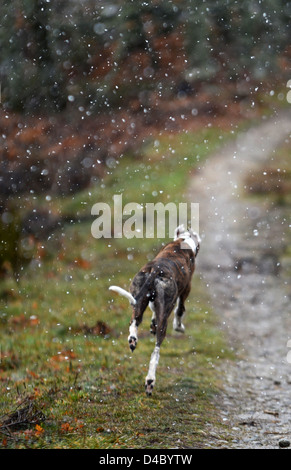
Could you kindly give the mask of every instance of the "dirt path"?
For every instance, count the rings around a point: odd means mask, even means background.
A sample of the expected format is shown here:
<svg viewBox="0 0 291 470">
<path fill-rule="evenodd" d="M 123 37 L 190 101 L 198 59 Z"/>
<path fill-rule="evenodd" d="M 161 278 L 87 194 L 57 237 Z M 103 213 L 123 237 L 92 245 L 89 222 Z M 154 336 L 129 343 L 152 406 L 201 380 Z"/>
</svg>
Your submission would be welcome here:
<svg viewBox="0 0 291 470">
<path fill-rule="evenodd" d="M 219 430 L 208 447 L 245 448 L 278 448 L 280 440 L 284 439 L 291 442 L 291 364 L 287 360 L 287 342 L 291 335 L 290 279 L 284 266 L 278 265 L 284 247 L 285 235 L 290 229 L 290 220 L 285 219 L 281 208 L 272 208 L 245 195 L 244 186 L 245 175 L 275 154 L 276 148 L 290 136 L 291 126 L 291 114 L 284 113 L 240 135 L 235 142 L 228 145 L 212 158 L 207 161 L 198 174 L 193 178 L 189 193 L 190 200 L 200 204 L 200 230 L 203 242 L 199 256 L 198 268 L 209 290 L 214 308 L 221 320 L 222 327 L 226 332 L 237 359 L 234 363 L 229 363 L 226 371 L 222 370 L 225 382 L 225 391 L 217 400 L 221 422 L 225 424 L 225 435 Z"/>
</svg>

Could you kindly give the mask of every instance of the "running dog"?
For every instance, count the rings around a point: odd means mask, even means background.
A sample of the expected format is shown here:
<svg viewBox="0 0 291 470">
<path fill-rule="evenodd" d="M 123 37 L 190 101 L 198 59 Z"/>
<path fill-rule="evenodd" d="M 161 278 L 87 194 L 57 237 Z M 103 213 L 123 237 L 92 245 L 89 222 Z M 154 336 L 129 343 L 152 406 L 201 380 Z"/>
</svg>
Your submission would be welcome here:
<svg viewBox="0 0 291 470">
<path fill-rule="evenodd" d="M 136 348 L 138 339 L 138 327 L 142 321 L 144 311 L 149 304 L 153 313 L 150 330 L 152 334 L 156 335 L 156 344 L 150 360 L 148 372 L 145 382 L 146 395 L 151 395 L 156 381 L 156 370 L 159 360 L 160 348 L 166 334 L 168 319 L 175 305 L 173 326 L 176 331 L 184 333 L 184 327 L 182 320 L 185 310 L 185 302 L 191 290 L 191 281 L 195 266 L 195 259 L 198 253 L 201 241 L 199 235 L 181 225 L 176 228 L 173 241 L 164 246 L 154 259 L 145 265 L 134 277 L 129 288 L 129 292 L 117 286 L 110 286 L 109 289 L 126 297 L 132 306 L 133 311 L 129 329 L 128 343 L 132 352 Z"/>
</svg>

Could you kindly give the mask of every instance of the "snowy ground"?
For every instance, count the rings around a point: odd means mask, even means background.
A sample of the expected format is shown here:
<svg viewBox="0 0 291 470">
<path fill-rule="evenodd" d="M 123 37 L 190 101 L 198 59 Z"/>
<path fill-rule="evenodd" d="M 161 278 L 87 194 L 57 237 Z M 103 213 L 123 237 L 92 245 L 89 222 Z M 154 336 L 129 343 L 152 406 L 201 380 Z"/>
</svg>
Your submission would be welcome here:
<svg viewBox="0 0 291 470">
<path fill-rule="evenodd" d="M 228 145 L 206 163 L 194 177 L 189 192 L 190 201 L 200 203 L 200 230 L 203 241 L 197 268 L 209 289 L 213 305 L 227 334 L 237 359 L 221 372 L 225 378 L 225 390 L 217 401 L 222 423 L 226 425 L 225 437 L 220 433 L 207 444 L 211 447 L 252 448 L 278 448 L 281 439 L 291 440 L 291 364 L 287 360 L 288 349 L 287 342 L 291 335 L 290 278 L 288 279 L 287 267 L 281 263 L 286 233 L 290 232 L 290 220 L 285 219 L 284 211 L 277 207 L 270 208 L 263 200 L 247 196 L 244 185 L 246 175 L 271 157 L 275 158 L 276 148 L 290 136 L 291 124 L 291 114 L 285 112 L 247 131 L 236 140 Z"/>
</svg>

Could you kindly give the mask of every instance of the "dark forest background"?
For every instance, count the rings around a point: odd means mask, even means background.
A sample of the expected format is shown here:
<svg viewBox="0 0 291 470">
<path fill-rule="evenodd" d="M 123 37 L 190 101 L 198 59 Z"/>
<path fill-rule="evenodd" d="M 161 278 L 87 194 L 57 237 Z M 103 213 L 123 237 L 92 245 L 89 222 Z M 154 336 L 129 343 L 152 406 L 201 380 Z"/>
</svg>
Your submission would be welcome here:
<svg viewBox="0 0 291 470">
<path fill-rule="evenodd" d="M 11 226 L 6 236 L 8 221 L 19 219 L 11 213 L 22 211 L 26 194 L 47 194 L 58 197 L 71 195 L 84 188 L 99 184 L 105 171 L 111 168 L 114 161 L 129 153 L 136 159 L 136 150 L 155 130 L 172 131 L 203 125 L 216 118 L 235 124 L 241 118 L 255 117 L 263 95 L 274 93 L 274 89 L 285 87 L 290 74 L 291 49 L 290 40 L 291 2 L 283 0 L 229 0 L 224 2 L 209 0 L 135 1 L 71 0 L 5 0 L 1 2 L 0 55 L 1 108 L 0 117 L 0 206 L 2 238 L 11 238 Z M 40 220 L 43 225 L 50 225 L 50 214 L 45 213 Z M 39 215 L 28 216 L 28 222 Z M 20 229 L 17 221 L 16 239 Z"/>
<path fill-rule="evenodd" d="M 0 55 L 1 105 L 1 194 L 7 195 L 32 189 L 40 190 L 49 188 L 60 193 L 68 193 L 88 184 L 88 172 L 92 178 L 92 166 L 81 165 L 86 155 L 94 152 L 95 158 L 103 162 L 110 152 L 119 155 L 138 134 L 137 129 L 140 116 L 143 125 L 164 125 L 165 115 L 170 115 L 175 102 L 192 110 L 194 101 L 205 113 L 226 112 L 225 102 L 236 103 L 250 97 L 254 100 L 256 87 L 285 81 L 281 74 L 290 70 L 290 29 L 291 3 L 283 0 L 229 0 L 225 2 L 208 0 L 145 1 L 55 0 L 16 0 L 1 2 Z M 136 124 L 129 125 L 120 118 L 122 113 L 135 114 Z"/>
<path fill-rule="evenodd" d="M 291 3 L 281 0 L 229 0 L 225 2 L 209 0 L 136 1 L 64 0 L 16 0 L 1 2 L 1 63 L 2 107 L 29 113 L 46 113 L 63 110 L 72 102 L 76 108 L 80 106 L 93 113 L 105 112 L 106 108 L 127 106 L 133 100 L 140 100 L 138 109 L 148 104 L 146 97 L 151 94 L 157 94 L 160 98 L 171 99 L 181 94 L 195 92 L 199 84 L 209 81 L 219 83 L 253 80 L 268 80 L 284 66 L 284 55 L 290 53 L 290 29 Z"/>
</svg>

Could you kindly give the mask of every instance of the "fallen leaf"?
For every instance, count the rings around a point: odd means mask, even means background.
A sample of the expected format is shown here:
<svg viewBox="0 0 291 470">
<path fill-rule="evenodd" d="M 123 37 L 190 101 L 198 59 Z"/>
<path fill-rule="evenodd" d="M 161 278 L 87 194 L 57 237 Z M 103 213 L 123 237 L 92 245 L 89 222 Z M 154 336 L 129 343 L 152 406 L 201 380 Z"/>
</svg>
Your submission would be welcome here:
<svg viewBox="0 0 291 470">
<path fill-rule="evenodd" d="M 36 424 L 35 428 L 36 430 L 35 435 L 38 436 L 40 436 L 43 432 L 44 434 L 44 430 L 40 425 Z"/>
</svg>

